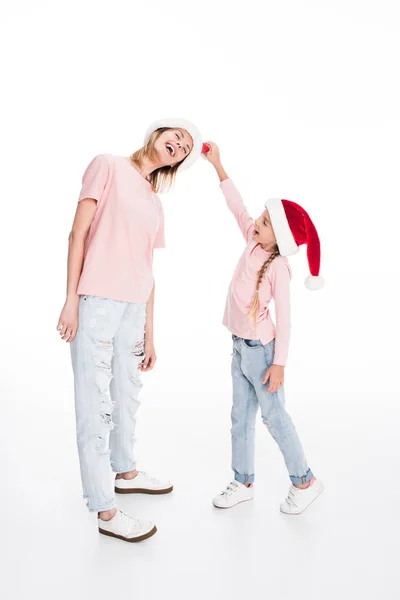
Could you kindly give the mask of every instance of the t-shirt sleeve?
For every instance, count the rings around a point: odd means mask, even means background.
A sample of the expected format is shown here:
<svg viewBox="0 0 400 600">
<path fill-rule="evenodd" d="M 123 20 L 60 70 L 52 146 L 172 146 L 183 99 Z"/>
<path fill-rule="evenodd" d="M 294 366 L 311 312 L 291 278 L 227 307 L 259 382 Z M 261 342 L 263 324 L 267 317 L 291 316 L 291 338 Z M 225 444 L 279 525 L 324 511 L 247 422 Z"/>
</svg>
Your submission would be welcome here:
<svg viewBox="0 0 400 600">
<path fill-rule="evenodd" d="M 274 364 L 285 366 L 287 361 L 289 346 L 291 326 L 290 299 L 290 288 L 291 272 L 289 264 L 286 260 L 277 259 L 272 262 L 268 276 L 271 282 L 272 296 L 274 298 L 276 322 L 275 351 L 274 356 Z"/>
<path fill-rule="evenodd" d="M 225 197 L 228 207 L 235 217 L 241 231 L 247 243 L 251 240 L 254 225 L 254 221 L 251 216 L 250 216 L 239 192 L 233 183 L 229 178 L 220 183 L 220 187 Z"/>
<path fill-rule="evenodd" d="M 90 162 L 83 175 L 82 180 L 82 187 L 79 196 L 78 202 L 86 198 L 92 198 L 98 201 L 100 201 L 109 177 L 110 168 L 108 160 L 105 155 L 98 155 Z"/>
<path fill-rule="evenodd" d="M 165 248 L 165 241 L 164 218 L 164 214 L 162 206 L 160 201 L 159 206 L 159 226 L 154 242 L 153 248 Z"/>
</svg>

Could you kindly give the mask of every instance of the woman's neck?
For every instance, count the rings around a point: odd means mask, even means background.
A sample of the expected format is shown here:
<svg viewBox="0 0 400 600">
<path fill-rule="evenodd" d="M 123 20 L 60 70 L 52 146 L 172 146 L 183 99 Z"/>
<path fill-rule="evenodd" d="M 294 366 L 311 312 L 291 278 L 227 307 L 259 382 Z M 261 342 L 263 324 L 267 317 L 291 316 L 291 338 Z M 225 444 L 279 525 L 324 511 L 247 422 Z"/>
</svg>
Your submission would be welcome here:
<svg viewBox="0 0 400 600">
<path fill-rule="evenodd" d="M 135 162 L 131 160 L 132 165 L 139 173 L 143 178 L 147 179 L 150 174 L 154 171 L 162 166 L 162 165 L 155 162 L 153 162 L 147 159 L 143 159 L 141 166 L 138 166 Z"/>
</svg>

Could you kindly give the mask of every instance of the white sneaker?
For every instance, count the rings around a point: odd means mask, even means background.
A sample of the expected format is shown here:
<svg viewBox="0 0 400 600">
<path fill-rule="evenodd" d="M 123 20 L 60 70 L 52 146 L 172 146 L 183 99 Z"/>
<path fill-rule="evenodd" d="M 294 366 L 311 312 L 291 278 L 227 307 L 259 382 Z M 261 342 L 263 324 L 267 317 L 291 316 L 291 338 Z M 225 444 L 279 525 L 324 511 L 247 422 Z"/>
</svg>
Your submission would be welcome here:
<svg viewBox="0 0 400 600">
<path fill-rule="evenodd" d="M 301 513 L 323 492 L 324 488 L 323 484 L 318 480 L 314 480 L 313 484 L 305 489 L 298 488 L 292 485 L 289 491 L 288 496 L 284 502 L 280 507 L 281 512 L 287 514 L 296 515 Z"/>
<path fill-rule="evenodd" d="M 231 481 L 229 485 L 219 494 L 213 499 L 213 505 L 218 508 L 230 508 L 240 503 L 245 501 L 252 500 L 254 496 L 254 487 L 248 487 L 236 481 Z"/>
<path fill-rule="evenodd" d="M 133 518 L 117 509 L 116 514 L 110 520 L 106 521 L 98 517 L 98 522 L 99 532 L 102 534 L 120 539 L 129 542 L 139 542 L 149 538 L 155 534 L 157 530 L 155 525 L 149 521 L 145 521 Z"/>
<path fill-rule="evenodd" d="M 133 493 L 154 494 L 166 494 L 172 492 L 173 486 L 170 481 L 164 481 L 151 477 L 144 472 L 139 471 L 136 477 L 132 479 L 122 479 L 124 478 L 115 479 L 115 492 L 123 494 Z"/>
</svg>

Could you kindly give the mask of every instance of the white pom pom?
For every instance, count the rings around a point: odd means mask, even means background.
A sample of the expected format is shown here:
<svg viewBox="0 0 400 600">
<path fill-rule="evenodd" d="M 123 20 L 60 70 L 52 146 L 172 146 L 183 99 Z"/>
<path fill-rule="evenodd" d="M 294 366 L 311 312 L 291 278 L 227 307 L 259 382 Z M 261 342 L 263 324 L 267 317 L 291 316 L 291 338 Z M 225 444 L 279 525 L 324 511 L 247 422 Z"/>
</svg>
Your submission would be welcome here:
<svg viewBox="0 0 400 600">
<path fill-rule="evenodd" d="M 305 283 L 305 285 L 308 289 L 312 291 L 316 291 L 322 289 L 324 286 L 324 282 L 325 284 L 323 277 L 319 276 L 314 276 L 310 275 L 306 278 Z"/>
</svg>

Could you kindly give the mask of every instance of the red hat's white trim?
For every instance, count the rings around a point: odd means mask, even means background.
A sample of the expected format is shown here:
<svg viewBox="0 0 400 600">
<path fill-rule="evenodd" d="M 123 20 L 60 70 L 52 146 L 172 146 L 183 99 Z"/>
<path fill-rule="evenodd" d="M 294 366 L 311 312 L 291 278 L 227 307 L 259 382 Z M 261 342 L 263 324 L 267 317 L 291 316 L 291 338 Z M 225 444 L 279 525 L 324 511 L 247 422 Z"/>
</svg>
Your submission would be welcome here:
<svg viewBox="0 0 400 600">
<path fill-rule="evenodd" d="M 199 131 L 191 122 L 181 118 L 167 118 L 165 119 L 161 119 L 154 122 L 150 125 L 145 135 L 144 142 L 146 144 L 151 136 L 157 129 L 164 128 L 175 128 L 187 130 L 193 140 L 193 147 L 188 157 L 183 161 L 178 170 L 180 172 L 189 168 L 197 159 L 201 155 L 202 147 L 202 139 Z"/>
<path fill-rule="evenodd" d="M 280 254 L 282 256 L 286 257 L 294 254 L 298 252 L 299 248 L 296 243 L 290 228 L 284 209 L 281 198 L 273 198 L 267 200 L 265 203 L 265 207 L 269 212 L 271 222 L 275 235 Z"/>
</svg>

